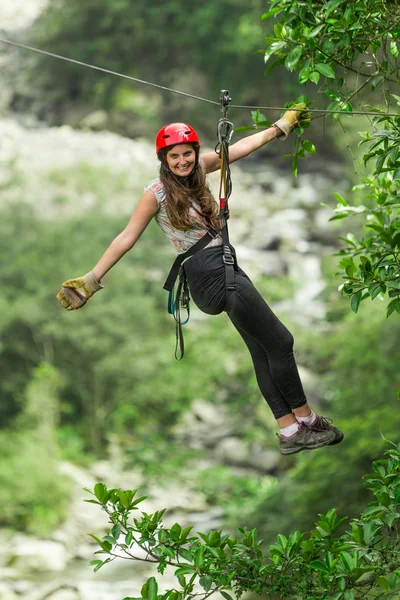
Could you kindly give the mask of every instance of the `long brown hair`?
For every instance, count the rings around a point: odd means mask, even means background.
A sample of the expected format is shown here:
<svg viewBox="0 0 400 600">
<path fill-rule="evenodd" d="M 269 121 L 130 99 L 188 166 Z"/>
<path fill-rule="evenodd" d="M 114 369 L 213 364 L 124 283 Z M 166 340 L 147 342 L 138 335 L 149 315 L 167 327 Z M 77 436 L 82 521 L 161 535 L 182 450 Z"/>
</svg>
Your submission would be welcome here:
<svg viewBox="0 0 400 600">
<path fill-rule="evenodd" d="M 185 178 L 181 178 L 173 174 L 169 169 L 166 157 L 167 152 L 172 148 L 168 147 L 160 151 L 159 158 L 161 162 L 160 171 L 160 179 L 164 186 L 166 194 L 166 212 L 171 223 L 176 229 L 183 230 L 189 229 L 193 225 L 193 220 L 190 216 L 189 211 L 191 204 L 190 200 L 194 200 L 197 204 L 199 208 L 199 216 L 205 220 L 207 225 L 218 231 L 221 227 L 218 215 L 218 206 L 214 198 L 206 180 L 206 174 L 199 161 L 199 148 L 197 144 L 193 144 L 196 154 L 196 165 L 190 175 Z"/>
</svg>

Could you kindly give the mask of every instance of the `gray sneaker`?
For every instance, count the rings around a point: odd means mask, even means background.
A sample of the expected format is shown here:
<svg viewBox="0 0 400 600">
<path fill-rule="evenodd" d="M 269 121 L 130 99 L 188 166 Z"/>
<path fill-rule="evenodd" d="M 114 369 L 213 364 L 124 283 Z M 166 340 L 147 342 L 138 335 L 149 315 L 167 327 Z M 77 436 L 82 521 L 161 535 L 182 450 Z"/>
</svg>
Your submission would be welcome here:
<svg viewBox="0 0 400 600">
<path fill-rule="evenodd" d="M 281 453 L 285 455 L 297 453 L 306 449 L 315 449 L 332 444 L 336 436 L 334 431 L 330 429 L 319 431 L 315 431 L 307 426 L 303 423 L 300 423 L 297 433 L 289 437 L 285 437 L 278 434 L 277 435 L 280 441 L 280 447 Z"/>
<path fill-rule="evenodd" d="M 332 420 L 321 416 L 317 415 L 317 419 L 312 425 L 308 425 L 308 428 L 313 431 L 319 432 L 326 431 L 333 431 L 335 435 L 334 440 L 328 445 L 334 445 L 339 443 L 343 440 L 344 436 L 343 432 L 336 427 L 332 425 Z"/>
</svg>

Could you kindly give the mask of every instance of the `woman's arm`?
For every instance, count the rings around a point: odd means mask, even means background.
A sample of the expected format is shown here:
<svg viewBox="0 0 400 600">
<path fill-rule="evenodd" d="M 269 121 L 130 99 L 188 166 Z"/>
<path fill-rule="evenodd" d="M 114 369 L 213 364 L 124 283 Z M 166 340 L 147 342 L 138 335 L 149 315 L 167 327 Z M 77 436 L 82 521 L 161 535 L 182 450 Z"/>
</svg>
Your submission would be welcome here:
<svg viewBox="0 0 400 600">
<path fill-rule="evenodd" d="M 132 248 L 151 220 L 158 210 L 158 204 L 154 193 L 150 189 L 143 194 L 126 227 L 112 242 L 93 270 L 94 276 L 99 283 L 101 279 L 121 258 L 124 254 Z"/>
<path fill-rule="evenodd" d="M 267 129 L 250 135 L 243 138 L 229 147 L 229 162 L 232 163 L 248 155 L 277 137 L 284 134 L 278 127 L 272 126 Z M 209 173 L 216 171 L 220 168 L 220 160 L 216 152 L 209 152 L 207 153 L 201 154 L 201 159 L 203 160 L 206 167 L 206 172 Z"/>
<path fill-rule="evenodd" d="M 277 137 L 286 136 L 295 128 L 299 126 L 307 126 L 310 121 L 310 116 L 305 103 L 300 103 L 292 105 L 277 122 L 267 129 L 247 136 L 230 146 L 229 151 L 229 162 L 232 163 L 251 154 L 251 153 Z M 200 155 L 205 164 L 207 173 L 215 171 L 220 168 L 220 160 L 216 152 L 211 152 Z"/>
</svg>

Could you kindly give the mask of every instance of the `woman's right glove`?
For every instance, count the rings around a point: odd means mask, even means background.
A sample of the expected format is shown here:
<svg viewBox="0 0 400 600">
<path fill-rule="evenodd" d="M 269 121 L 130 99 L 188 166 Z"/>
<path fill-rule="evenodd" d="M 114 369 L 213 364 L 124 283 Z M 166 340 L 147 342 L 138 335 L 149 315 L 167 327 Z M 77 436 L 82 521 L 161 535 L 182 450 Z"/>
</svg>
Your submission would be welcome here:
<svg viewBox="0 0 400 600">
<path fill-rule="evenodd" d="M 95 278 L 93 271 L 92 271 L 83 276 L 68 280 L 62 283 L 61 291 L 56 296 L 59 303 L 67 310 L 75 310 L 80 308 L 85 305 L 90 297 L 96 292 L 104 287 Z"/>
<path fill-rule="evenodd" d="M 285 138 L 294 129 L 298 127 L 307 127 L 310 122 L 310 113 L 305 103 L 297 103 L 285 112 L 281 119 L 275 122 L 273 125 L 279 128 L 283 133 Z"/>
</svg>

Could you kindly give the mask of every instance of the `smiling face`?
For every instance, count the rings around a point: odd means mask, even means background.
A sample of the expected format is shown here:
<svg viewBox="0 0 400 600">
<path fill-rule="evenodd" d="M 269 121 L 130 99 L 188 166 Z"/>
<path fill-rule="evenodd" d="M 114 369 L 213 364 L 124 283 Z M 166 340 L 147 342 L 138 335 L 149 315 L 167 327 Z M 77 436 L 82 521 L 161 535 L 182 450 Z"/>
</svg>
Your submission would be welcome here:
<svg viewBox="0 0 400 600">
<path fill-rule="evenodd" d="M 196 152 L 191 144 L 179 144 L 172 147 L 166 154 L 166 161 L 172 173 L 178 176 L 185 177 L 189 175 L 193 171 L 196 160 Z"/>
</svg>

